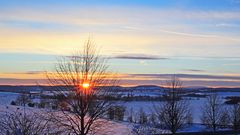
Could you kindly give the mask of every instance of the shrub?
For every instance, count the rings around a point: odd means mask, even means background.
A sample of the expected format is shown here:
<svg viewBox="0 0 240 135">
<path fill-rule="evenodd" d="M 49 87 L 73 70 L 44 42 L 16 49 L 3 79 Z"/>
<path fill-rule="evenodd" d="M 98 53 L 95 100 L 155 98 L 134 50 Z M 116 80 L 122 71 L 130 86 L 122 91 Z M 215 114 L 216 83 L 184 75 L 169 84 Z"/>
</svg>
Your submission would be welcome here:
<svg viewBox="0 0 240 135">
<path fill-rule="evenodd" d="M 30 107 L 34 107 L 35 104 L 30 102 L 31 103 L 28 103 L 29 108 Z"/>
<path fill-rule="evenodd" d="M 45 103 L 44 102 L 40 102 L 38 105 L 39 108 L 45 108 Z"/>
<path fill-rule="evenodd" d="M 116 120 L 123 121 L 124 118 L 125 108 L 124 106 L 115 106 L 115 118 Z"/>
<path fill-rule="evenodd" d="M 124 106 L 120 106 L 116 105 L 117 106 L 113 106 L 108 109 L 108 113 L 107 114 L 109 119 L 114 120 L 124 121 L 122 120 L 124 119 L 125 107 Z"/>
<path fill-rule="evenodd" d="M 11 101 L 10 105 L 11 104 L 12 105 L 16 105 L 16 102 L 15 101 Z"/>
</svg>

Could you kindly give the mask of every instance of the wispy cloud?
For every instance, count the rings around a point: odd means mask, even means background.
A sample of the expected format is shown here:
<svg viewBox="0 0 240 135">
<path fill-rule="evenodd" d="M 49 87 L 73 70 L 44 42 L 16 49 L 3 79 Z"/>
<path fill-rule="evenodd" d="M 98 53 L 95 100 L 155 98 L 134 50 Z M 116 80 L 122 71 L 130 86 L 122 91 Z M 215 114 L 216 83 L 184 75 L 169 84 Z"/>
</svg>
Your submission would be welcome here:
<svg viewBox="0 0 240 135">
<path fill-rule="evenodd" d="M 170 58 L 168 58 L 155 56 L 151 55 L 141 54 L 127 54 L 125 55 L 120 55 L 112 57 L 112 58 L 117 59 L 126 59 L 141 60 L 165 60 Z"/>
<path fill-rule="evenodd" d="M 145 22 L 153 22 L 157 20 L 156 16 L 157 17 L 162 18 L 166 18 L 165 21 L 172 19 L 176 20 L 177 19 L 185 19 L 189 20 L 191 19 L 200 20 L 207 19 L 216 20 L 214 19 L 221 20 L 225 20 L 234 19 L 232 20 L 240 19 L 240 13 L 232 11 L 214 11 L 192 10 L 182 10 L 164 9 L 160 9 L 137 7 L 115 7 L 117 6 L 109 7 L 95 7 L 87 6 L 83 7 L 58 7 L 53 10 L 52 7 L 48 7 L 43 10 L 39 8 L 24 8 L 19 7 L 14 9 L 5 8 L 1 9 L 1 15 L 0 20 L 17 20 L 39 22 L 58 23 L 62 24 L 81 25 L 104 25 L 111 24 L 109 25 L 117 24 L 130 23 L 133 21 L 140 21 L 140 23 Z M 141 15 L 138 14 L 141 13 Z"/>
<path fill-rule="evenodd" d="M 223 75 L 208 75 L 190 74 L 128 74 L 122 77 L 125 78 L 121 80 L 122 84 L 131 85 L 140 85 L 144 84 L 155 85 L 164 85 L 165 81 L 171 79 L 172 76 L 176 76 L 181 79 L 185 87 L 189 86 L 214 87 L 240 87 L 240 76 L 233 76 L 227 75 L 229 76 Z"/>
<path fill-rule="evenodd" d="M 3 74 L 8 74 L 6 75 L 13 74 L 18 74 L 23 75 L 24 74 L 31 75 L 44 74 L 47 72 L 45 71 L 28 71 L 26 72 L 18 72 L 4 73 L 0 73 Z"/>
<path fill-rule="evenodd" d="M 225 27 L 232 28 L 230 27 L 236 28 L 240 28 L 240 25 L 231 23 L 220 23 L 216 24 L 216 27 Z"/>
<path fill-rule="evenodd" d="M 203 81 L 205 80 L 182 80 L 183 84 L 183 87 L 240 87 L 240 82 L 238 81 L 221 81 L 223 80 L 216 81 L 210 80 L 212 81 L 207 80 Z M 121 80 L 121 82 L 122 84 L 127 86 L 130 85 L 128 86 L 137 85 L 163 85 L 163 87 L 166 83 L 165 80 L 156 80 L 152 79 L 154 80 Z"/>
<path fill-rule="evenodd" d="M 164 85 L 164 81 L 171 79 L 172 76 L 176 76 L 181 79 L 185 87 L 190 86 L 200 86 L 221 87 L 240 87 L 240 74 L 239 76 L 223 75 L 210 75 L 204 74 L 206 75 L 194 74 L 120 74 L 119 77 L 121 77 L 120 85 L 142 85 L 146 84 L 157 85 Z M 18 77 L 20 78 L 8 77 L 3 77 L 1 78 L 0 79 L 0 85 L 8 84 L 9 85 L 36 85 L 37 83 L 42 84 L 47 84 L 47 79 L 43 77 L 39 78 L 32 78 L 34 79 L 28 78 L 24 78 Z M 29 75 L 28 73 L 25 74 Z M 24 74 L 20 75 L 23 76 L 23 75 Z"/>
<path fill-rule="evenodd" d="M 25 72 L 24 74 L 28 74 L 32 75 L 37 74 L 45 74 L 47 72 L 45 71 L 27 71 L 29 72 Z"/>
<path fill-rule="evenodd" d="M 45 79 L 26 79 L 10 78 L 0 78 L 0 85 L 34 85 L 43 84 L 47 84 L 47 80 Z"/>
<path fill-rule="evenodd" d="M 211 79 L 216 80 L 221 79 L 232 80 L 236 80 L 240 81 L 240 76 L 235 76 L 219 75 L 213 75 L 197 74 L 129 74 L 129 76 L 134 77 L 141 77 L 145 78 L 143 77 L 150 78 L 162 78 L 167 79 L 168 77 L 168 79 L 172 77 L 173 76 L 174 76 L 184 79 Z"/>
<path fill-rule="evenodd" d="M 205 70 L 197 69 L 183 69 L 183 71 L 196 72 L 205 72 Z"/>
<path fill-rule="evenodd" d="M 3 51 L 17 51 L 51 53 L 59 54 L 72 52 L 72 48 L 77 48 L 83 41 L 83 37 L 88 37 L 89 33 L 93 33 L 98 44 L 104 45 L 104 48 L 110 49 L 116 51 L 118 49 L 127 51 L 135 49 L 139 53 L 147 52 L 149 54 L 156 54 L 159 49 L 161 54 L 177 55 L 189 53 L 194 54 L 204 55 L 200 48 L 209 48 L 209 52 L 219 46 L 224 46 L 224 48 L 230 48 L 232 53 L 230 54 L 237 54 L 236 49 L 231 49 L 240 42 L 238 35 L 230 34 L 223 32 L 212 32 L 215 28 L 215 24 L 219 24 L 219 22 L 227 22 L 232 23 L 240 20 L 240 13 L 233 11 L 213 11 L 191 10 L 167 9 L 161 9 L 141 7 L 94 7 L 88 6 L 79 8 L 73 7 L 72 8 L 66 7 L 52 8 L 48 7 L 43 10 L 39 8 L 24 8 L 18 7 L 13 9 L 9 8 L 2 8 L 0 14 L 0 30 L 1 28 L 0 49 Z M 210 55 L 230 55 L 221 51 Z M 213 28 L 208 28 L 211 24 Z M 156 47 L 155 51 L 151 48 Z M 58 49 L 54 48 L 58 45 Z M 116 50 L 114 46 L 118 46 Z M 208 38 L 207 42 L 205 38 Z"/>
<path fill-rule="evenodd" d="M 230 71 L 239 73 L 236 64 L 240 58 L 239 45 L 240 43 L 238 27 L 238 23 L 240 20 L 240 12 L 237 10 L 205 10 L 189 8 L 185 9 L 173 8 L 155 8 L 132 6 L 96 6 L 91 6 L 75 6 L 71 7 L 65 6 L 47 6 L 43 9 L 37 6 L 33 8 L 20 6 L 12 7 L 0 7 L 0 50 L 1 62 L 3 61 L 3 72 L 7 72 L 19 66 L 19 71 L 41 70 L 39 66 L 45 66 L 50 67 L 54 60 L 48 61 L 48 57 L 41 61 L 33 56 L 18 55 L 13 58 L 13 54 L 1 55 L 3 52 L 17 52 L 38 54 L 71 55 L 73 50 L 81 50 L 85 40 L 91 35 L 97 44 L 103 48 L 102 54 L 112 57 L 113 64 L 126 65 L 126 68 L 118 66 L 121 72 L 127 72 L 131 70 L 132 73 L 148 72 L 157 74 L 159 69 L 163 73 L 183 72 L 183 69 L 188 68 L 185 73 L 207 73 L 202 70 L 209 71 L 216 68 L 222 73 Z M 178 75 L 186 79 L 192 78 L 199 79 L 210 79 L 214 80 L 219 79 L 239 81 L 235 78 L 225 78 L 210 76 Z M 34 72 L 25 73 L 24 75 L 18 74 L 17 79 L 22 79 L 32 78 L 42 73 Z M 143 79 L 156 79 L 165 75 L 151 75 L 148 77 L 144 74 Z M 230 64 L 229 67 L 218 68 L 223 63 Z M 139 63 L 147 66 L 135 71 L 139 67 Z M 16 64 L 21 57 L 24 63 Z M 129 59 L 138 61 L 133 63 L 128 62 Z M 121 59 L 125 60 L 120 63 L 115 59 Z M 13 78 L 17 74 L 13 74 L 9 77 Z M 0 76 L 4 78 L 8 75 Z M 29 67 L 25 66 L 26 62 Z M 36 69 L 33 69 L 34 65 Z"/>
</svg>

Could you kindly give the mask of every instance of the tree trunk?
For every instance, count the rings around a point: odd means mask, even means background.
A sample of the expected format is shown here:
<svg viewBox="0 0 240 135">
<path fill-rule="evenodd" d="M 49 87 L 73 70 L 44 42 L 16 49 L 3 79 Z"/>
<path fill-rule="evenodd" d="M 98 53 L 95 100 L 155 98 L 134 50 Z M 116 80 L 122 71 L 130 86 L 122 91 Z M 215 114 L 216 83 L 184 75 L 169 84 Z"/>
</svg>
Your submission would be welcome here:
<svg viewBox="0 0 240 135">
<path fill-rule="evenodd" d="M 81 135 L 85 135 L 84 120 L 84 116 L 81 116 Z"/>
</svg>

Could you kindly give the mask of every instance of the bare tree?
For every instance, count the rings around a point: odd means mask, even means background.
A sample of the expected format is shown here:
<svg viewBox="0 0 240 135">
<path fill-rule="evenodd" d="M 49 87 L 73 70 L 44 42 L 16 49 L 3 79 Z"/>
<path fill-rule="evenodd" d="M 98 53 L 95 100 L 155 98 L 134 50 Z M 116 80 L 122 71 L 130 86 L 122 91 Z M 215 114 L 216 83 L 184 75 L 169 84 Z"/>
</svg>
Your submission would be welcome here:
<svg viewBox="0 0 240 135">
<path fill-rule="evenodd" d="M 156 113 L 157 114 L 161 124 L 166 128 L 171 130 L 172 134 L 175 134 L 177 131 L 178 130 L 184 127 L 188 122 L 189 117 L 191 117 L 190 106 L 189 102 L 183 99 L 181 99 L 181 94 L 182 84 L 180 80 L 175 76 L 169 81 L 167 81 L 165 91 L 164 97 L 165 101 L 160 104 L 162 105 L 154 105 L 154 108 L 153 108 Z"/>
<path fill-rule="evenodd" d="M 133 118 L 134 112 L 133 113 L 133 108 L 130 108 L 129 112 L 128 110 L 128 115 L 127 120 L 128 122 L 133 123 L 134 122 Z"/>
<path fill-rule="evenodd" d="M 149 126 L 143 125 L 133 125 L 131 133 L 131 135 L 151 135 L 160 134 L 162 133 L 158 133 L 156 129 L 157 128 L 153 128 Z"/>
<path fill-rule="evenodd" d="M 230 122 L 232 125 L 234 130 L 239 130 L 240 128 L 240 104 L 234 104 L 231 109 L 230 112 L 231 122 Z"/>
<path fill-rule="evenodd" d="M 141 109 L 140 107 L 139 112 L 139 124 L 146 124 L 148 121 L 147 116 L 142 107 Z"/>
<path fill-rule="evenodd" d="M 216 131 L 218 126 L 221 124 L 222 110 L 222 103 L 220 97 L 215 93 L 212 94 L 207 97 L 207 101 L 205 103 L 202 107 L 203 112 L 202 113 L 202 123 L 206 125 L 207 127 L 212 128 L 212 130 L 215 132 Z"/>
<path fill-rule="evenodd" d="M 16 110 L 12 112 L 8 111 L 4 112 L 1 112 L 0 125 L 0 134 L 5 135 L 35 135 L 51 133 L 49 131 L 49 121 L 45 120 L 43 115 L 39 114 L 35 112 L 30 112 L 26 113 L 19 109 Z"/>
<path fill-rule="evenodd" d="M 157 123 L 157 118 L 155 113 L 153 112 L 152 112 L 149 117 L 148 121 L 150 121 L 148 123 L 152 125 L 156 125 Z"/>
<path fill-rule="evenodd" d="M 63 127 L 71 133 L 78 135 L 86 135 L 92 131 L 93 127 L 98 119 L 105 114 L 108 109 L 112 106 L 112 102 L 108 99 L 116 94 L 114 90 L 117 82 L 116 80 L 116 76 L 108 71 L 108 67 L 106 63 L 106 59 L 100 56 L 96 48 L 89 39 L 85 44 L 82 52 L 75 53 L 71 56 L 63 57 L 59 59 L 55 67 L 55 73 L 48 73 L 48 79 L 53 89 L 54 95 L 61 95 L 63 100 L 67 104 L 70 109 L 68 111 L 64 110 L 61 111 L 61 114 L 56 115 L 54 120 L 59 126 Z"/>
<path fill-rule="evenodd" d="M 230 114 L 229 109 L 229 108 L 224 106 L 221 112 L 220 118 L 220 122 L 219 125 L 220 123 L 219 127 L 221 128 L 225 128 L 229 127 L 230 121 L 231 123 L 229 112 Z"/>
<path fill-rule="evenodd" d="M 28 94 L 24 93 L 23 93 L 19 95 L 16 100 L 16 104 L 20 105 L 25 107 L 27 103 L 30 103 L 31 101 L 31 100 Z"/>
</svg>

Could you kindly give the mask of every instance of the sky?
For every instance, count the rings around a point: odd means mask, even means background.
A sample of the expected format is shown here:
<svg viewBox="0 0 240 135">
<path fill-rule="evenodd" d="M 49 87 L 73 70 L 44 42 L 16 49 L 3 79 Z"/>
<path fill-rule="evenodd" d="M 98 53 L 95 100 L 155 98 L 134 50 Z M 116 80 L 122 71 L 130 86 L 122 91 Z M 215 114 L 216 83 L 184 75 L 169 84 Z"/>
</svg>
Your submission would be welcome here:
<svg viewBox="0 0 240 135">
<path fill-rule="evenodd" d="M 45 76 L 45 71 L 52 71 L 57 57 L 64 55 L 70 55 L 76 50 L 82 50 L 85 41 L 90 38 L 101 50 L 102 55 L 110 58 L 108 62 L 110 66 L 110 70 L 121 74 L 122 78 L 122 85 L 161 85 L 164 81 L 174 74 L 178 76 L 184 83 L 185 86 L 233 87 L 240 87 L 240 0 L 118 0 L 48 0 L 35 1 L 29 0 L 0 0 L 0 85 L 26 85 L 44 82 Z"/>
</svg>

